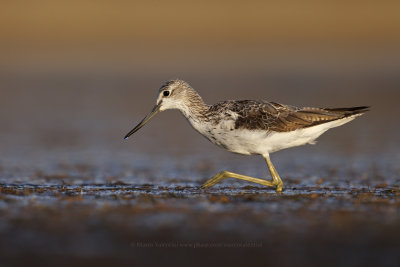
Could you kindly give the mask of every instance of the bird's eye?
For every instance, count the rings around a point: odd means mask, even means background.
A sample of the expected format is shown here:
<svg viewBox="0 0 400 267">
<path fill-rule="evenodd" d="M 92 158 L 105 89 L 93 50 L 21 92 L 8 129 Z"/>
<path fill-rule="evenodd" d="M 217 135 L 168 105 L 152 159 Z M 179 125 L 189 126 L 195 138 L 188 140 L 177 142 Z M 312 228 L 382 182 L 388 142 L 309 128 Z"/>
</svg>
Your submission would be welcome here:
<svg viewBox="0 0 400 267">
<path fill-rule="evenodd" d="M 163 94 L 165 97 L 169 96 L 170 95 L 170 91 L 164 91 Z"/>
</svg>

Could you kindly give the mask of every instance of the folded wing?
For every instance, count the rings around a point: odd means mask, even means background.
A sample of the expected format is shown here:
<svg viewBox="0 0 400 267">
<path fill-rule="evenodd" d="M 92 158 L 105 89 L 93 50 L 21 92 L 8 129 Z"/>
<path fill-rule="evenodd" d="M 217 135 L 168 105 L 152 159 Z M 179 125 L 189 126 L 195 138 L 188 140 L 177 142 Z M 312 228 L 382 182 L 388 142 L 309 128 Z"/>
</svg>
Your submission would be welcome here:
<svg viewBox="0 0 400 267">
<path fill-rule="evenodd" d="M 235 128 L 244 128 L 253 130 L 257 129 L 264 130 L 269 130 L 279 132 L 286 132 L 304 128 L 310 127 L 356 115 L 360 115 L 369 110 L 367 106 L 344 108 L 315 108 L 309 107 L 299 108 L 272 102 L 251 101 L 246 100 L 244 101 L 236 101 L 235 105 L 231 106 L 232 110 L 239 115 L 235 123 Z"/>
</svg>

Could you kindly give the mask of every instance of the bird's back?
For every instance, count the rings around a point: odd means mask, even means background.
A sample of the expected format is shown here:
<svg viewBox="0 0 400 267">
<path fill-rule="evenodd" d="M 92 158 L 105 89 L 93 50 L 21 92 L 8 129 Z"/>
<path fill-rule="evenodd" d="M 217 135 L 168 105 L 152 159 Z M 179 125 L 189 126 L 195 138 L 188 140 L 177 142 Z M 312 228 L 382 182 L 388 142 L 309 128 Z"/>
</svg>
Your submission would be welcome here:
<svg viewBox="0 0 400 267">
<path fill-rule="evenodd" d="M 287 132 L 310 127 L 342 119 L 349 117 L 363 114 L 368 110 L 367 106 L 344 108 L 321 108 L 305 107 L 301 108 L 272 102 L 252 100 L 242 100 L 234 101 L 233 100 L 220 102 L 211 106 L 209 110 L 210 116 L 217 122 L 225 117 L 235 117 L 235 129 L 261 130 L 265 130 L 277 132 Z"/>
</svg>

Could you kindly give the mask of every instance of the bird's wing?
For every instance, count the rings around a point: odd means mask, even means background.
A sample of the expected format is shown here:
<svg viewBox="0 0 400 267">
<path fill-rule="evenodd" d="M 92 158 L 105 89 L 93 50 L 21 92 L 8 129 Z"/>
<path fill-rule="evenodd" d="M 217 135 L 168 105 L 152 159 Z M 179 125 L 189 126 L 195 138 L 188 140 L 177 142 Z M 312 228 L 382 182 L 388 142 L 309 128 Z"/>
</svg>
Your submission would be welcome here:
<svg viewBox="0 0 400 267">
<path fill-rule="evenodd" d="M 272 102 L 244 100 L 245 101 L 235 101 L 231 108 L 238 114 L 235 124 L 235 128 L 239 128 L 269 130 L 279 132 L 286 132 L 317 125 L 354 115 L 364 113 L 368 107 L 338 108 L 340 109 L 316 108 L 307 107 L 303 108 L 299 108 Z"/>
</svg>

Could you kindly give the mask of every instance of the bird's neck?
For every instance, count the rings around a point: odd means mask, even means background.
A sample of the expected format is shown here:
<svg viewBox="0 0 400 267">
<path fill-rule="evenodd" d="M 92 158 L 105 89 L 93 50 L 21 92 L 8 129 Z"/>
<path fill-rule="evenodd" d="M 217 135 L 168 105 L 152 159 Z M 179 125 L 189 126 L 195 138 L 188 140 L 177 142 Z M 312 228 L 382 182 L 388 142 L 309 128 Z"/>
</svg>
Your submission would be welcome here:
<svg viewBox="0 0 400 267">
<path fill-rule="evenodd" d="M 200 120 L 205 117 L 209 109 L 209 105 L 205 104 L 201 97 L 198 93 L 193 90 L 188 92 L 189 95 L 179 109 L 186 118 L 193 124 L 193 121 L 197 121 Z"/>
</svg>

